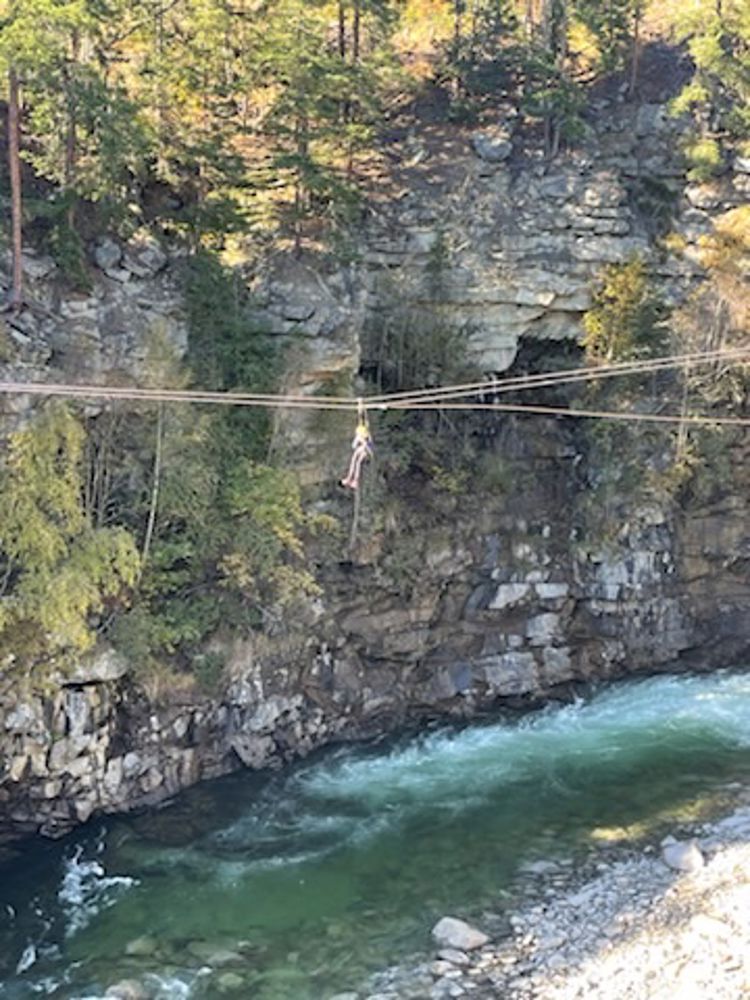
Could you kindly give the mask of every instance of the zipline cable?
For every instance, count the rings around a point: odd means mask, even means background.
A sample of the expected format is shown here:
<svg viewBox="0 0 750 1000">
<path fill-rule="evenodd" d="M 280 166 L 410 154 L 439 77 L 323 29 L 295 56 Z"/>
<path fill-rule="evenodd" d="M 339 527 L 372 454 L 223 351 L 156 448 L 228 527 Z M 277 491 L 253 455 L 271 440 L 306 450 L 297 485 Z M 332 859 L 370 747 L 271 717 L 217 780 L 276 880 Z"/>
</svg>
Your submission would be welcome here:
<svg viewBox="0 0 750 1000">
<path fill-rule="evenodd" d="M 734 348 L 734 349 L 666 356 L 640 361 L 623 362 L 609 365 L 599 365 L 576 369 L 564 370 L 478 382 L 370 397 L 365 398 L 366 405 L 373 408 L 384 405 L 397 408 L 402 401 L 408 405 L 419 400 L 432 401 L 453 399 L 481 393 L 494 394 L 592 380 L 616 376 L 644 373 L 674 367 L 711 363 L 722 360 L 737 361 L 750 355 L 750 347 Z"/>
<path fill-rule="evenodd" d="M 743 427 L 750 426 L 750 417 L 643 413 L 632 411 L 618 411 L 583 409 L 570 409 L 539 404 L 469 403 L 425 403 L 411 407 L 416 410 L 435 410 L 490 411 L 521 414 L 557 416 L 572 418 L 592 418 L 624 421 L 679 424 L 733 426 Z"/>
<path fill-rule="evenodd" d="M 430 404 L 445 406 L 449 401 L 484 393 L 494 394 L 580 382 L 621 375 L 644 373 L 687 365 L 706 364 L 718 361 L 736 361 L 750 352 L 746 347 L 728 350 L 668 356 L 652 359 L 544 373 L 423 390 L 418 390 L 364 398 L 361 402 L 365 409 L 418 409 Z M 83 384 L 0 381 L 0 394 L 17 394 L 90 399 L 197 403 L 275 408 L 330 410 L 356 410 L 360 405 L 360 398 L 279 394 L 241 393 L 195 390 L 148 389 L 139 387 L 101 386 Z"/>
</svg>

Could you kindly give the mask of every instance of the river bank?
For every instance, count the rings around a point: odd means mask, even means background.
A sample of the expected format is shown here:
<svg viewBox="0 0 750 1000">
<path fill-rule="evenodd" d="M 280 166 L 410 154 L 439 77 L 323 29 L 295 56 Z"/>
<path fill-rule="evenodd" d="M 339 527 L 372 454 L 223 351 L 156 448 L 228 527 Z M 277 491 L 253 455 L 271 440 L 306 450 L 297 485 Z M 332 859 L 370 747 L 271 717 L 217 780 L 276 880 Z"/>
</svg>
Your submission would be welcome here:
<svg viewBox="0 0 750 1000">
<path fill-rule="evenodd" d="M 418 1000 L 441 1000 L 465 996 L 480 1000 L 581 1000 L 593 997 L 604 1000 L 739 1000 L 750 993 L 750 787 L 737 785 L 726 790 L 736 795 L 737 809 L 719 818 L 678 828 L 676 835 L 634 847 L 604 847 L 579 868 L 565 860 L 532 862 L 526 869 L 527 886 L 524 901 L 509 914 L 482 913 L 471 927 L 490 939 L 474 948 L 450 947 L 445 934 L 436 933 L 434 957 L 428 961 L 394 967 L 373 977 L 368 991 L 341 995 L 336 1000 Z M 457 946 L 463 934 L 469 945 L 480 941 L 459 925 L 452 929 Z"/>
</svg>

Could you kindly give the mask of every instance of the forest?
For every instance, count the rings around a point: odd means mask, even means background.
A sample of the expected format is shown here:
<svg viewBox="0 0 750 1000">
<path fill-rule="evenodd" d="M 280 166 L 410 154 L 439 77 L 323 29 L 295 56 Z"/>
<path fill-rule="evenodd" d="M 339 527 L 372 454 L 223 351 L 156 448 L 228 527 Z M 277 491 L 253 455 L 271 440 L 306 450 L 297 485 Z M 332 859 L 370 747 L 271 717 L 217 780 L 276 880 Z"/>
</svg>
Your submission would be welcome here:
<svg viewBox="0 0 750 1000">
<path fill-rule="evenodd" d="M 387 141 L 389 127 L 429 97 L 436 114 L 460 127 L 474 123 L 502 101 L 514 105 L 550 163 L 585 134 L 588 96 L 603 79 L 615 81 L 623 100 L 638 100 L 642 49 L 658 36 L 687 56 L 692 72 L 670 109 L 692 122 L 684 152 L 687 177 L 703 182 L 723 173 L 728 155 L 750 156 L 750 7 L 742 0 L 699 0 L 668 4 L 631 0 L 9 0 L 2 0 L 0 32 L 7 168 L 0 175 L 4 229 L 12 271 L 5 311 L 10 317 L 24 305 L 23 240 L 52 255 L 69 288 L 88 287 L 86 248 L 99 233 L 126 237 L 144 229 L 185 250 L 184 293 L 190 331 L 189 355 L 178 360 L 154 344 L 153 383 L 189 384 L 211 389 L 271 391 L 283 362 L 272 340 L 248 326 L 243 296 L 225 260 L 274 248 L 293 253 L 346 254 L 348 233 L 366 206 L 374 157 Z M 50 407 L 9 439 L 0 487 L 4 518 L 1 530 L 0 652 L 24 670 L 89 649 L 102 635 L 119 644 L 144 668 L 179 654 L 208 682 L 219 668 L 204 645 L 221 623 L 243 628 L 271 627 L 301 595 L 314 596 L 318 586 L 304 556 L 306 539 L 335 534 L 332 517 L 307 513 L 294 475 L 268 461 L 270 425 L 263 415 L 224 413 L 194 417 L 175 407 L 153 411 L 113 408 L 88 421 L 69 407 Z M 638 261 L 609 270 L 595 307 L 586 318 L 584 346 L 591 358 L 628 358 L 654 351 L 654 332 L 664 315 Z M 718 304 L 735 334 L 747 327 L 738 254 L 749 250 L 747 214 L 738 208 L 705 248 L 710 276 L 681 326 L 687 343 Z"/>
<path fill-rule="evenodd" d="M 603 76 L 620 73 L 628 96 L 638 93 L 640 51 L 655 31 L 688 49 L 694 65 L 693 76 L 675 100 L 675 112 L 689 111 L 695 119 L 695 139 L 687 155 L 705 176 L 722 167 L 721 136 L 747 141 L 750 136 L 750 13 L 742 0 L 692 0 L 688 3 L 649 4 L 644 0 L 121 0 L 4 0 L 0 24 L 0 66 L 5 84 L 9 170 L 4 183 L 11 198 L 14 242 L 19 242 L 22 224 L 38 231 L 75 280 L 85 280 L 80 260 L 83 242 L 97 229 L 116 228 L 124 232 L 145 223 L 197 245 L 224 245 L 234 232 L 251 233 L 259 243 L 284 233 L 297 247 L 347 223 L 356 212 L 373 147 L 399 113 L 429 88 L 440 90 L 447 119 L 469 123 L 488 102 L 511 99 L 529 121 L 539 123 L 548 157 L 581 134 L 588 89 Z M 10 303 L 21 297 L 21 273 L 16 268 Z"/>
</svg>

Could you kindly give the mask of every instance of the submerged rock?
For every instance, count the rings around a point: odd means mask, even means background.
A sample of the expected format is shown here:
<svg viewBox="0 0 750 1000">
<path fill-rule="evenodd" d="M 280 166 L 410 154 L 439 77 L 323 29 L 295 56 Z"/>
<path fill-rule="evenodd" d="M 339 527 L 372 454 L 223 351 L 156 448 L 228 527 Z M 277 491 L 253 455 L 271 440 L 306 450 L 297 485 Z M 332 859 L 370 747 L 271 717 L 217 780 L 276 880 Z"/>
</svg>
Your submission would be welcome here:
<svg viewBox="0 0 750 1000">
<path fill-rule="evenodd" d="M 126 979 L 112 985 L 105 992 L 105 997 L 115 1000 L 150 1000 L 152 993 L 141 983 L 137 980 L 131 979 Z"/>
<path fill-rule="evenodd" d="M 125 946 L 125 955 L 132 957 L 147 957 L 152 955 L 157 951 L 158 945 L 157 941 L 153 938 L 149 936 L 142 936 L 132 940 Z"/>
<path fill-rule="evenodd" d="M 470 951 L 481 947 L 489 942 L 489 937 L 480 930 L 457 918 L 445 916 L 432 929 L 432 938 L 443 948 L 450 948 L 459 951 Z"/>
<path fill-rule="evenodd" d="M 236 972 L 226 972 L 219 976 L 216 982 L 220 991 L 235 991 L 245 986 L 245 981 L 243 977 Z"/>
</svg>

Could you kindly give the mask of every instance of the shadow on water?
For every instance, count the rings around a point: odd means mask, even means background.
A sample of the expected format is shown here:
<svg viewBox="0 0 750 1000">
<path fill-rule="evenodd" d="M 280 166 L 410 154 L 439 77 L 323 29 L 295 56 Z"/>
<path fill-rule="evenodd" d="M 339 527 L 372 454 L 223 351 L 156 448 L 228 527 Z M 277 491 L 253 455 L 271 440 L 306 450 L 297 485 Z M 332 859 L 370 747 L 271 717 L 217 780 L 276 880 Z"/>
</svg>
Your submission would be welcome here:
<svg viewBox="0 0 750 1000">
<path fill-rule="evenodd" d="M 689 818 L 713 800 L 723 783 L 750 774 L 750 679 L 736 672 L 693 678 L 659 678 L 614 686 L 577 705 L 549 708 L 518 719 L 441 730 L 366 747 L 333 749 L 278 775 L 235 775 L 189 791 L 163 810 L 94 825 L 58 845 L 29 842 L 11 868 L 2 871 L 0 898 L 16 915 L 0 919 L 0 984 L 11 998 L 39 995 L 30 989 L 47 977 L 50 996 L 90 995 L 119 978 L 148 971 L 181 983 L 191 996 L 212 996 L 212 980 L 194 977 L 219 949 L 234 955 L 253 996 L 317 1000 L 426 943 L 430 925 L 441 914 L 486 906 L 498 911 L 524 860 L 553 856 L 579 857 L 599 837 L 625 840 L 655 833 L 678 817 Z M 35 960 L 19 974 L 15 968 L 33 943 Z"/>
</svg>

